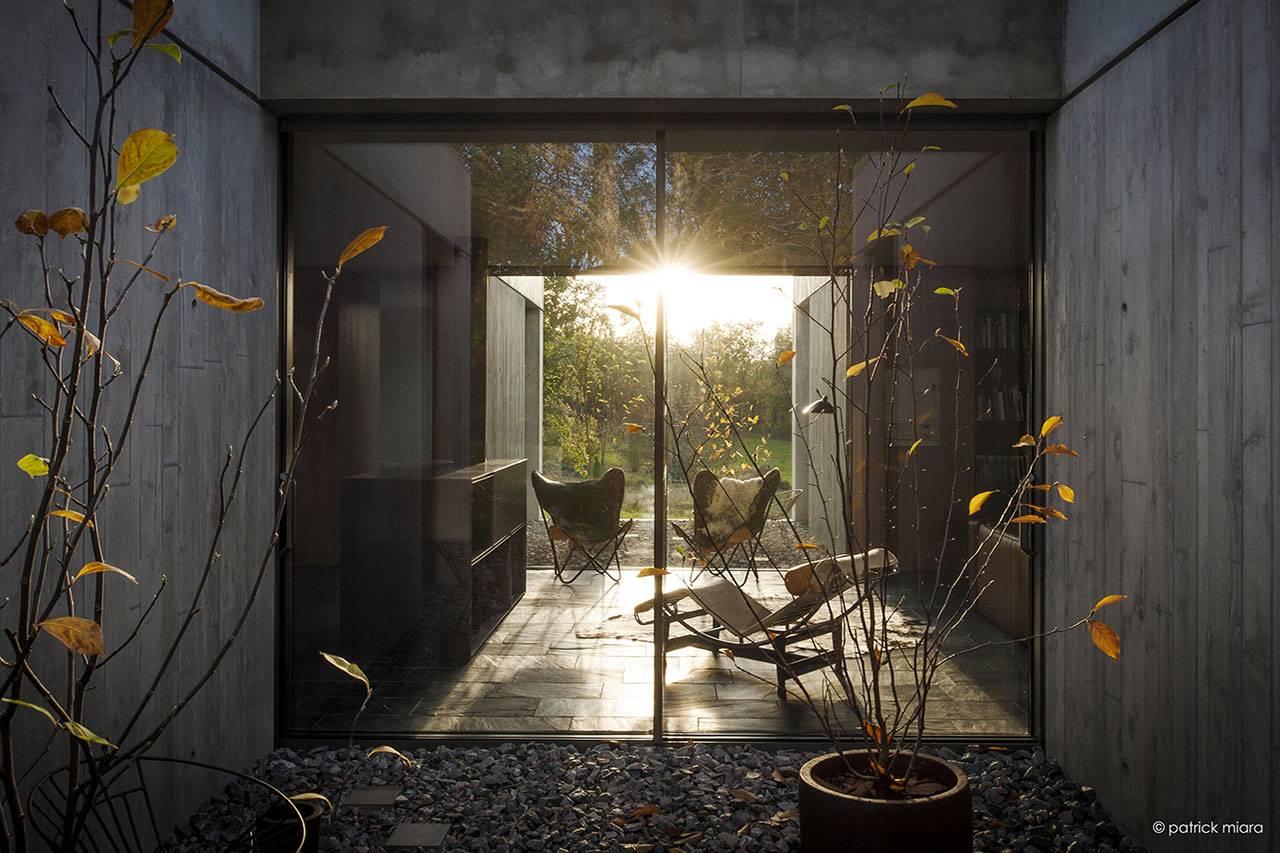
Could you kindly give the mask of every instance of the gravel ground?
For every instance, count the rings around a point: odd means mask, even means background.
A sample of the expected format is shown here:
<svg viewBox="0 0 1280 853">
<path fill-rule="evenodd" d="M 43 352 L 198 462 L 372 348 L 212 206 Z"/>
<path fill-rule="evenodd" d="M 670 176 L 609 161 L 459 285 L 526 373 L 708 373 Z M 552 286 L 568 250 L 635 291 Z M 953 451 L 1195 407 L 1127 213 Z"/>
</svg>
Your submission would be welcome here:
<svg viewBox="0 0 1280 853">
<path fill-rule="evenodd" d="M 661 747 L 625 744 L 583 746 L 523 743 L 483 748 L 438 747 L 411 752 L 412 768 L 386 753 L 372 757 L 351 774 L 354 784 L 403 786 L 394 808 L 342 808 L 331 833 L 325 830 L 320 850 L 379 851 L 397 823 L 408 820 L 451 824 L 443 850 L 458 851 L 799 851 L 799 824 L 795 817 L 798 768 L 815 753 L 708 744 Z M 1074 784 L 1040 749 L 1008 751 L 971 748 L 960 754 L 944 747 L 935 753 L 960 763 L 970 775 L 974 799 L 974 850 L 1068 852 L 1140 850 L 1102 813 L 1092 789 Z M 318 790 L 333 798 L 342 780 L 345 751 L 319 748 L 308 752 L 283 749 L 259 761 L 249 772 L 291 794 Z M 204 806 L 172 835 L 166 851 L 209 851 L 244 833 L 246 817 L 256 809 L 245 787 L 237 782 Z"/>
</svg>

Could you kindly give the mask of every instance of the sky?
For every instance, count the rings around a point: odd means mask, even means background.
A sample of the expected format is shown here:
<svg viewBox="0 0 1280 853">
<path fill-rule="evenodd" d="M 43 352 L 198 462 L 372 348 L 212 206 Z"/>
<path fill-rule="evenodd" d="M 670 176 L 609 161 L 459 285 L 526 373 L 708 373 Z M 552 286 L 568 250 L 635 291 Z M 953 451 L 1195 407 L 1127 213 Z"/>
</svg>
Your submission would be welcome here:
<svg viewBox="0 0 1280 853">
<path fill-rule="evenodd" d="M 638 275 L 598 276 L 592 278 L 605 286 L 606 304 L 625 304 L 633 307 L 638 299 L 645 328 L 651 331 L 655 328 L 656 289 L 660 284 L 664 293 L 669 341 L 688 342 L 693 332 L 714 322 L 760 321 L 762 338 L 770 341 L 779 329 L 791 324 L 793 311 L 792 297 L 792 276 L 739 276 L 698 274 L 680 270 L 667 270 L 661 273 Z M 624 315 L 618 314 L 614 322 L 621 323 Z"/>
</svg>

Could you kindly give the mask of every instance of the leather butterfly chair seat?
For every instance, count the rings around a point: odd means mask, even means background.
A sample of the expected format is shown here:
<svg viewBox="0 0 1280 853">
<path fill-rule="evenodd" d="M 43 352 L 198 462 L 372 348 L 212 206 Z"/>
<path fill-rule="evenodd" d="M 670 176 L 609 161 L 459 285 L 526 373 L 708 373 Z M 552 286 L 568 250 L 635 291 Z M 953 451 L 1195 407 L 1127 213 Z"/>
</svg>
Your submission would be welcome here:
<svg viewBox="0 0 1280 853">
<path fill-rule="evenodd" d="M 563 583 L 572 583 L 585 571 L 591 570 L 617 581 L 621 579 L 619 550 L 634 521 L 621 522 L 620 518 L 625 489 L 625 475 L 621 469 L 611 468 L 600 478 L 588 481 L 566 482 L 555 481 L 536 471 L 532 473 L 532 482 L 551 544 L 556 576 Z"/>
</svg>

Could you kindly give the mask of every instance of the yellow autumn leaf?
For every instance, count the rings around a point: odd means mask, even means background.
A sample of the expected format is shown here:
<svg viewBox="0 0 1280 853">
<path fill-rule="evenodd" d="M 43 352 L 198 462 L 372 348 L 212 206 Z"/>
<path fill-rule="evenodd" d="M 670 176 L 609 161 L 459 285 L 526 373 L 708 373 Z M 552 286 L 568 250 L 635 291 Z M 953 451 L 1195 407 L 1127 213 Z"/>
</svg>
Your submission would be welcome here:
<svg viewBox="0 0 1280 853">
<path fill-rule="evenodd" d="M 20 700 L 17 700 L 6 697 L 0 697 L 0 702 L 8 703 L 29 708 L 39 712 L 48 718 L 57 728 L 62 726 L 53 715 L 53 714 L 46 709 L 40 706 Z"/>
<path fill-rule="evenodd" d="M 37 624 L 37 628 L 45 631 L 57 639 L 73 652 L 86 655 L 104 655 L 102 631 L 97 623 L 77 617 L 68 616 L 47 620 Z"/>
<path fill-rule="evenodd" d="M 1100 600 L 1094 607 L 1092 612 L 1096 612 L 1103 607 L 1125 600 L 1128 596 L 1123 594 L 1112 594 L 1114 595 L 1109 595 Z"/>
<path fill-rule="evenodd" d="M 645 427 L 639 424 L 628 422 L 623 422 L 627 433 L 631 434 L 645 432 Z"/>
<path fill-rule="evenodd" d="M 916 164 L 914 161 L 909 163 L 904 167 L 903 172 L 904 175 L 908 175 L 916 168 Z"/>
<path fill-rule="evenodd" d="M 966 357 L 968 356 L 967 350 L 960 341 L 941 334 L 940 330 L 935 333 L 935 335 L 951 345 L 962 355 Z"/>
<path fill-rule="evenodd" d="M 261 298 L 255 297 L 242 299 L 225 294 L 209 286 L 193 282 L 188 282 L 181 287 L 196 287 L 197 299 L 212 306 L 235 313 L 245 313 L 262 308 L 264 303 Z"/>
<path fill-rule="evenodd" d="M 15 226 L 20 233 L 42 237 L 46 235 L 49 229 L 49 223 L 46 215 L 42 210 L 34 209 L 29 209 L 20 214 L 15 221 Z"/>
<path fill-rule="evenodd" d="M 918 107 L 927 106 L 938 106 L 956 109 L 957 105 L 940 94 L 935 92 L 930 92 L 921 95 L 909 102 L 903 109 L 904 111 Z"/>
<path fill-rule="evenodd" d="M 868 243 L 872 242 L 880 238 L 889 236 L 900 235 L 901 231 L 897 228 L 882 228 L 870 233 L 867 238 Z"/>
<path fill-rule="evenodd" d="M 332 810 L 332 804 L 327 797 L 317 792 L 306 792 L 290 796 L 289 800 L 296 802 L 302 802 L 312 800 L 323 802 L 328 810 Z"/>
<path fill-rule="evenodd" d="M 969 515 L 973 515 L 977 513 L 991 496 L 997 493 L 996 490 L 991 490 L 982 492 L 972 497 L 969 502 Z"/>
<path fill-rule="evenodd" d="M 1105 624 L 1097 621 L 1091 620 L 1087 622 L 1092 641 L 1099 649 L 1114 659 L 1118 659 L 1120 644 L 1119 638 L 1115 631 Z"/>
<path fill-rule="evenodd" d="M 136 578 L 129 573 L 117 567 L 102 562 L 94 561 L 88 563 L 77 573 L 72 582 L 78 581 L 82 577 L 93 574 L 104 573 L 115 573 L 120 575 L 133 583 L 137 584 Z"/>
<path fill-rule="evenodd" d="M 1063 484 L 1058 484 L 1057 487 L 1060 497 L 1065 501 L 1069 503 L 1073 503 L 1075 494 L 1072 488 Z"/>
<path fill-rule="evenodd" d="M 116 746 L 76 721 L 68 720 L 62 725 L 66 730 L 75 737 L 90 743 L 95 743 L 116 749 Z"/>
<path fill-rule="evenodd" d="M 76 322 L 74 316 L 67 312 L 59 309 L 47 308 L 32 308 L 23 313 L 46 313 L 58 323 L 69 325 L 74 325 Z"/>
<path fill-rule="evenodd" d="M 165 283 L 170 282 L 168 277 L 150 268 L 127 259 L 121 258 L 116 258 L 111 261 L 111 264 L 120 263 L 124 263 L 155 276 Z"/>
<path fill-rule="evenodd" d="M 1025 434 L 1018 442 L 1013 445 L 1014 448 L 1023 447 L 1034 447 L 1037 443 L 1035 437 L 1029 434 Z"/>
<path fill-rule="evenodd" d="M 776 364 L 779 366 L 788 362 L 795 358 L 796 354 L 796 350 L 786 350 L 779 355 Z"/>
<path fill-rule="evenodd" d="M 1055 415 L 1046 419 L 1042 426 L 1040 433 L 1041 437 L 1045 437 L 1055 429 L 1059 427 L 1063 423 L 1064 419 L 1060 416 Z"/>
<path fill-rule="evenodd" d="M 86 523 L 85 516 L 81 513 L 72 510 L 62 509 L 59 509 L 48 512 L 47 516 L 56 516 L 66 518 L 78 523 Z M 92 521 L 88 521 L 87 526 L 91 528 L 95 526 Z"/>
<path fill-rule="evenodd" d="M 391 746 L 386 745 L 382 745 L 372 749 L 367 753 L 366 758 L 370 757 L 375 754 L 383 753 L 393 755 L 402 760 L 405 764 L 412 765 L 412 761 L 402 753 Z"/>
<path fill-rule="evenodd" d="M 922 442 L 922 439 L 917 439 L 910 447 L 907 453 L 908 458 L 911 456 Z"/>
<path fill-rule="evenodd" d="M 1044 513 L 1048 518 L 1065 519 L 1069 518 L 1059 510 L 1053 507 L 1046 507 L 1044 509 Z"/>
<path fill-rule="evenodd" d="M 852 377 L 857 376 L 865 370 L 869 366 L 880 360 L 881 356 L 877 356 L 853 365 L 846 370 L 846 377 Z"/>
<path fill-rule="evenodd" d="M 49 228 L 63 238 L 70 234 L 87 231 L 88 224 L 86 215 L 83 209 L 76 207 L 68 207 L 49 215 L 48 220 Z"/>
<path fill-rule="evenodd" d="M 176 227 L 177 219 L 176 215 L 171 214 L 162 217 L 154 223 L 148 226 L 144 226 L 144 230 L 153 233 L 163 233 Z"/>
<path fill-rule="evenodd" d="M 26 473 L 33 479 L 38 476 L 44 476 L 49 473 L 48 458 L 40 457 L 29 453 L 18 459 L 17 466 Z"/>
<path fill-rule="evenodd" d="M 640 570 L 637 574 L 637 578 L 642 578 L 670 574 L 669 570 L 652 567 L 647 567 Z"/>
<path fill-rule="evenodd" d="M 381 240 L 388 226 L 377 226 L 365 230 L 349 243 L 341 255 L 335 272 L 340 273 L 345 263 L 370 248 Z"/>
<path fill-rule="evenodd" d="M 159 34 L 173 16 L 175 1 L 171 0 L 134 0 L 132 11 L 132 44 L 135 48 L 147 40 Z"/>
<path fill-rule="evenodd" d="M 873 283 L 873 289 L 876 295 L 881 298 L 888 298 L 897 290 L 902 288 L 903 284 L 900 279 L 894 279 L 892 280 L 882 280 Z"/>
<path fill-rule="evenodd" d="M 62 347 L 66 345 L 66 340 L 60 333 L 55 324 L 30 312 L 25 311 L 18 315 L 17 320 L 45 344 L 52 347 Z"/>
<path fill-rule="evenodd" d="M 371 686 L 368 679 L 359 666 L 351 662 L 340 656 L 328 653 L 321 652 L 322 657 L 332 665 L 353 678 L 363 683 L 367 692 L 371 692 Z"/>
<path fill-rule="evenodd" d="M 121 146 L 117 167 L 117 202 L 127 204 L 136 199 L 138 185 L 159 175 L 172 166 L 177 157 L 177 149 L 172 134 L 153 128 L 145 128 L 132 132 Z"/>
<path fill-rule="evenodd" d="M 1067 455 L 1079 457 L 1079 454 L 1075 451 L 1070 449 L 1062 444 L 1046 446 L 1042 452 L 1047 455 Z"/>
<path fill-rule="evenodd" d="M 1024 515 L 1012 519 L 1009 523 L 1014 524 L 1036 523 L 1041 524 L 1047 523 L 1044 518 L 1037 515 Z"/>
<path fill-rule="evenodd" d="M 826 550 L 823 546 L 811 543 L 801 542 L 791 546 L 795 550 Z"/>
</svg>

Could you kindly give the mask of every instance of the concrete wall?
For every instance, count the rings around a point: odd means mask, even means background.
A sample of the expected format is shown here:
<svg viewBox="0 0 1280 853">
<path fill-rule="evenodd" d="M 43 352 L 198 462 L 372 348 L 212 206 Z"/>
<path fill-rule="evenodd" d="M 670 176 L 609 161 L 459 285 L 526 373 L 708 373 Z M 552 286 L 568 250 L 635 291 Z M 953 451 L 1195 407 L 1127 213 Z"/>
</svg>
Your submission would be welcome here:
<svg viewBox="0 0 1280 853">
<path fill-rule="evenodd" d="M 194 279 L 239 296 L 260 295 L 267 307 L 253 314 L 233 315 L 179 297 L 167 318 L 131 438 L 100 519 L 106 559 L 138 577 L 137 587 L 115 577 L 107 581 L 112 610 L 103 627 L 108 651 L 121 644 L 166 575 L 169 585 L 143 634 L 107 666 L 85 722 L 114 741 L 120 724 L 117 698 L 139 694 L 186 608 L 206 550 L 217 506 L 216 478 L 229 444 L 238 447 L 251 414 L 267 397 L 276 367 L 278 205 L 275 119 L 239 88 L 189 52 L 180 65 L 158 52 L 146 51 L 121 102 L 117 142 L 139 126 L 174 132 L 180 158 L 170 171 L 142 187 L 141 199 L 119 213 L 118 255 L 141 262 L 152 238 L 141 227 L 171 212 L 178 216 L 178 229 L 165 237 L 151 266 L 176 281 Z M 52 81 L 72 118 L 83 126 L 90 120 L 82 92 L 90 67 L 61 4 L 4 4 L 2 19 L 12 42 L 0 63 L 0 195 L 7 203 L 6 223 L 24 208 L 86 207 L 87 156 L 53 111 L 44 86 Z M 240 769 L 273 745 L 274 649 L 274 568 L 252 616 L 212 682 L 154 751 L 159 755 L 196 758 Z M 187 643 L 175 659 L 175 677 L 161 684 L 149 720 L 166 713 L 228 631 L 263 551 L 274 491 L 275 422 L 269 414 L 246 467 L 242 491 L 220 549 L 221 560 Z M 45 451 L 48 440 L 28 392 L 45 390 L 30 342 L 13 333 L 0 344 L 0 440 L 6 461 L 0 468 L 0 539 L 6 552 L 32 508 L 41 481 L 31 481 L 11 464 L 22 453 Z M 257 1 L 180 3 L 169 32 L 212 60 L 237 84 L 257 88 Z M 107 422 L 118 437 L 121 399 L 137 374 L 151 325 L 142 318 L 158 306 L 162 283 L 143 274 L 104 344 L 124 365 Z M 3 297 L 26 307 L 42 304 L 43 292 L 31 241 L 6 224 L 0 235 L 5 280 Z M 166 820 L 208 795 L 213 780 L 180 774 L 176 783 L 162 770 L 152 791 Z M 19 712 L 28 728 L 21 742 L 38 750 L 51 730 L 42 716 Z M 113 0 L 105 4 L 105 32 L 129 26 L 128 9 Z M 72 271 L 76 247 L 51 236 L 55 262 Z M 95 17 L 79 2 L 82 23 Z M 7 626 L 17 607 L 0 611 Z"/>
<path fill-rule="evenodd" d="M 1049 475 L 1075 485 L 1077 498 L 1068 524 L 1051 527 L 1045 562 L 1045 624 L 1062 624 L 1082 616 L 1104 593 L 1128 593 L 1131 599 L 1102 613 L 1122 638 L 1121 660 L 1103 658 L 1082 634 L 1046 643 L 1046 746 L 1074 775 L 1094 786 L 1111 813 L 1153 850 L 1271 850 L 1280 827 L 1280 703 L 1280 643 L 1275 526 L 1280 449 L 1275 301 L 1280 213 L 1274 178 L 1280 110 L 1280 25 L 1275 4 L 1266 0 L 1202 0 L 1060 109 L 1048 127 L 1048 412 L 1067 416 L 1061 435 L 1082 457 L 1050 466 Z M 1167 837 L 1151 830 L 1154 821 L 1261 822 L 1267 835 Z M 1068 46 L 1091 42 L 1110 26 L 1089 13 L 1096 3 L 1068 2 Z"/>
<path fill-rule="evenodd" d="M 657 0 L 603 4 L 580 0 L 533 4 L 484 0 L 450 4 L 400 0 L 378 3 L 375 11 L 358 12 L 345 0 L 264 0 L 262 95 L 288 109 L 334 109 L 349 99 L 394 102 L 459 99 L 699 99 L 703 98 L 844 99 L 875 98 L 881 87 L 908 75 L 913 93 L 937 89 L 953 97 L 1003 102 L 1057 98 L 1061 92 L 1060 48 L 1062 13 L 1061 0 L 976 0 L 972 2 L 876 0 L 856 4 L 791 0 Z"/>
</svg>

